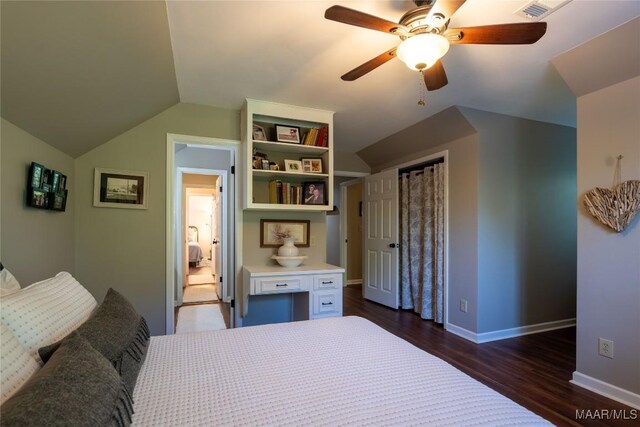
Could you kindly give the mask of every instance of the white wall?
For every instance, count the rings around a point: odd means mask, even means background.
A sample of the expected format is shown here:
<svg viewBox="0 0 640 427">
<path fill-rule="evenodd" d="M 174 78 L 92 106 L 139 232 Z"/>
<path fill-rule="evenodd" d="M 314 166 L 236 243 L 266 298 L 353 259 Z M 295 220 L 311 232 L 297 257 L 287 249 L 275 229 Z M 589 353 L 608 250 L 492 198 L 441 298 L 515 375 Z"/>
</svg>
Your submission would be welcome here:
<svg viewBox="0 0 640 427">
<path fill-rule="evenodd" d="M 5 119 L 1 119 L 0 128 L 0 145 L 1 155 L 0 174 L 1 198 L 0 202 L 1 220 L 0 224 L 1 236 L 0 249 L 4 266 L 15 276 L 22 286 L 50 277 L 61 271 L 67 271 L 75 275 L 75 238 L 74 225 L 76 216 L 74 206 L 76 198 L 74 162 L 72 158 L 14 125 Z M 34 161 L 62 173 L 67 176 L 68 197 L 65 212 L 38 209 L 27 207 L 25 202 L 29 164 Z"/>
<path fill-rule="evenodd" d="M 577 337 L 577 373 L 593 378 L 635 394 L 636 405 L 640 405 L 640 214 L 623 233 L 616 233 L 599 223 L 590 216 L 583 206 L 583 194 L 595 187 L 611 187 L 614 173 L 615 157 L 622 154 L 622 180 L 640 179 L 640 77 L 636 77 L 578 98 L 578 142 L 577 147 L 578 169 L 578 244 L 577 261 L 578 269 L 577 310 L 578 314 Z M 614 359 L 609 359 L 598 355 L 598 337 L 614 340 Z"/>
</svg>

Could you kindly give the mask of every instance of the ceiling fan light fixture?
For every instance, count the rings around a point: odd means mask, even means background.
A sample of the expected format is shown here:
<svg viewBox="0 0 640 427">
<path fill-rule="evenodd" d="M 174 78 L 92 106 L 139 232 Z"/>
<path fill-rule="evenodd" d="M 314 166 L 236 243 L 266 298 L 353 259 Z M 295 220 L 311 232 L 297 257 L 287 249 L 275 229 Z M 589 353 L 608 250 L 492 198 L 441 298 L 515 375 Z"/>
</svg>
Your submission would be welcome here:
<svg viewBox="0 0 640 427">
<path fill-rule="evenodd" d="M 438 34 L 430 33 L 421 33 L 406 39 L 397 47 L 397 57 L 405 63 L 410 69 L 420 71 L 429 68 L 448 52 L 450 45 L 448 40 L 444 37 Z"/>
</svg>

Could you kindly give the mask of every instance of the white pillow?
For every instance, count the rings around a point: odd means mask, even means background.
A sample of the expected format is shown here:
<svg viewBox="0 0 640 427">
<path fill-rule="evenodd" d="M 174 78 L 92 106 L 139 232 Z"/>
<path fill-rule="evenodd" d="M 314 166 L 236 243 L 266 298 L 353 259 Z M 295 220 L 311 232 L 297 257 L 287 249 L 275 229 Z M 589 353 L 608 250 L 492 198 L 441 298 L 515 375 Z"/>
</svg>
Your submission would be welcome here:
<svg viewBox="0 0 640 427">
<path fill-rule="evenodd" d="M 63 338 L 83 323 L 91 314 L 97 305 L 95 298 L 74 278 L 68 272 L 61 272 L 54 277 L 31 285 L 11 294 L 3 296 L 0 300 L 0 319 L 12 332 L 18 340 L 37 361 L 41 362 L 37 352 L 40 347 L 54 343 Z"/>
<path fill-rule="evenodd" d="M 1 393 L 1 399 L 0 404 L 4 403 L 11 396 L 38 370 L 40 366 L 36 361 L 18 341 L 9 329 L 4 324 L 0 324 L 0 355 L 1 359 L 0 363 L 1 381 L 0 389 Z"/>
<path fill-rule="evenodd" d="M 15 278 L 5 267 L 0 273 L 0 295 L 6 295 L 12 293 L 21 289 L 19 282 Z"/>
</svg>

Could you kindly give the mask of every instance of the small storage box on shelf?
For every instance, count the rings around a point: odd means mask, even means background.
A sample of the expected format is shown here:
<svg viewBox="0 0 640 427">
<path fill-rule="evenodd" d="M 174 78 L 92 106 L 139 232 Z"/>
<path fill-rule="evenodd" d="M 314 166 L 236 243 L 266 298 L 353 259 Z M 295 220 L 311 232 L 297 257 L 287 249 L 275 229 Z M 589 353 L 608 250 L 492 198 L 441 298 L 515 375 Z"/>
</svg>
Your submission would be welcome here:
<svg viewBox="0 0 640 427">
<path fill-rule="evenodd" d="M 330 211 L 333 207 L 333 112 L 256 100 L 246 99 L 242 111 L 242 132 L 244 169 L 245 173 L 243 209 L 264 210 L 313 211 Z M 312 172 L 304 170 L 300 164 L 298 170 L 285 170 L 285 161 L 302 161 L 304 158 L 306 166 L 312 161 L 322 167 L 319 171 L 317 166 Z M 290 130 L 292 136 L 290 142 L 279 142 L 275 126 Z M 313 203 L 305 201 L 311 196 L 310 187 L 318 184 L 322 187 L 321 196 Z M 254 124 L 258 132 L 254 136 Z"/>
</svg>

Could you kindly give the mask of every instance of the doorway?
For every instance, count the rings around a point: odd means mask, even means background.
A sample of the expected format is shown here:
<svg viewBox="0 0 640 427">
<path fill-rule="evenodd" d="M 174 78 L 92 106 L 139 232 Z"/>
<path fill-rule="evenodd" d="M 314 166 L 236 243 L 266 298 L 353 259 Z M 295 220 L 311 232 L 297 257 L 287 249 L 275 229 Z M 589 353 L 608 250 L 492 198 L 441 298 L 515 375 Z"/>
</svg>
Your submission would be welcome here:
<svg viewBox="0 0 640 427">
<path fill-rule="evenodd" d="M 186 203 L 182 226 L 187 237 L 185 264 L 183 270 L 187 276 L 183 283 L 182 305 L 202 303 L 213 303 L 219 301 L 221 293 L 219 287 L 218 279 L 221 275 L 220 267 L 216 262 L 218 247 L 222 245 L 220 234 L 222 228 L 220 210 L 222 204 L 221 195 L 218 191 L 220 176 L 216 175 L 202 175 L 183 173 L 183 185 L 185 189 Z"/>
<path fill-rule="evenodd" d="M 340 184 L 340 191 L 342 211 L 341 214 L 341 245 L 340 249 L 341 257 L 341 265 L 346 271 L 346 277 L 345 284 L 348 286 L 357 286 L 362 285 L 362 253 L 363 249 L 362 244 L 362 179 L 352 179 Z"/>
<path fill-rule="evenodd" d="M 192 324 L 191 329 L 183 332 L 230 328 L 237 326 L 236 313 L 234 309 L 236 280 L 239 275 L 237 266 L 241 264 L 237 223 L 242 223 L 242 213 L 239 207 L 240 198 L 236 196 L 235 165 L 239 142 L 168 134 L 167 154 L 167 311 L 166 334 L 181 333 L 181 318 Z M 201 286 L 194 297 L 189 290 L 196 290 L 195 286 Z"/>
</svg>

